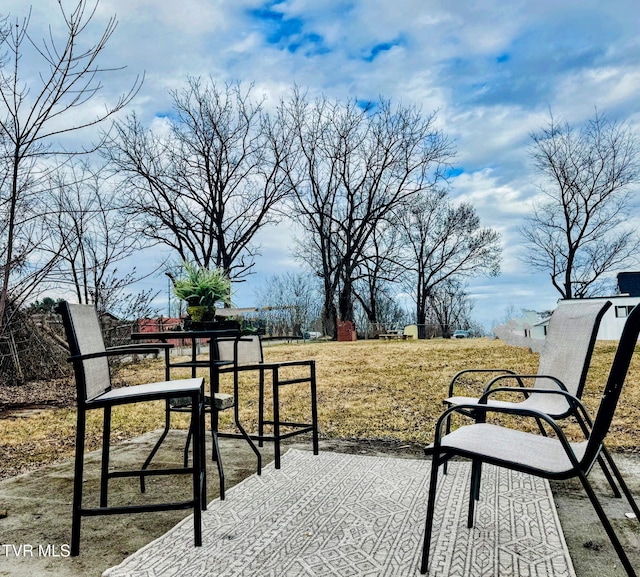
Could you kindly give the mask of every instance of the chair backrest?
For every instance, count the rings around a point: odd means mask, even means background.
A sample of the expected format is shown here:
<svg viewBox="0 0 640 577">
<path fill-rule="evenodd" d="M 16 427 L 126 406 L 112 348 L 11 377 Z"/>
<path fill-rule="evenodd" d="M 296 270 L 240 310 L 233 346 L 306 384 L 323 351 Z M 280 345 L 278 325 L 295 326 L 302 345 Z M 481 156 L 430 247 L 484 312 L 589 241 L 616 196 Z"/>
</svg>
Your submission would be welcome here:
<svg viewBox="0 0 640 577">
<path fill-rule="evenodd" d="M 594 462 L 610 428 L 611 424 L 637 343 L 640 332 L 640 305 L 636 305 L 632 310 L 626 320 L 603 393 L 598 411 L 595 418 L 583 462 L 589 466 Z"/>
<path fill-rule="evenodd" d="M 221 339 L 217 341 L 218 353 L 218 359 L 223 360 L 233 361 L 237 365 L 259 364 L 263 362 L 263 355 L 261 339 L 259 335 L 252 335 L 248 336 L 241 336 L 237 338 L 227 339 Z"/>
<path fill-rule="evenodd" d="M 556 377 L 566 386 L 569 393 L 579 398 L 582 394 L 599 327 L 604 314 L 611 305 L 610 301 L 598 302 L 586 300 L 580 302 L 570 301 L 561 301 L 551 317 L 545 342 L 540 354 L 538 375 L 550 375 Z M 550 388 L 550 382 L 545 379 L 538 379 L 534 385 L 543 388 Z"/>
<path fill-rule="evenodd" d="M 81 305 L 62 302 L 57 308 L 62 317 L 71 356 L 101 353 L 105 351 L 104 341 L 97 313 L 94 307 L 90 305 Z M 110 389 L 111 385 L 109 368 L 106 356 L 104 357 L 73 362 L 76 380 L 78 403 L 90 400 Z"/>
</svg>

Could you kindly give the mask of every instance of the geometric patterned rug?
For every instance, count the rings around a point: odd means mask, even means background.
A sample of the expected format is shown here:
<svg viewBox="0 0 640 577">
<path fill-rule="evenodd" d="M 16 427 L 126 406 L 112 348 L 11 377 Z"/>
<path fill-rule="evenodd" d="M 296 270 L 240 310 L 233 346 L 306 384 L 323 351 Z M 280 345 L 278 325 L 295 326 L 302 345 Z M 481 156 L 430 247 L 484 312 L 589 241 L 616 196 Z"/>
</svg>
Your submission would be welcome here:
<svg viewBox="0 0 640 577">
<path fill-rule="evenodd" d="M 316 456 L 309 451 L 289 450 L 283 457 L 281 470 L 274 470 L 273 464 L 228 490 L 225 501 L 214 500 L 203 514 L 203 547 L 193 547 L 193 525 L 189 518 L 102 575 L 106 577 L 312 577 L 321 576 L 352 577 L 402 577 L 418 575 L 429 481 L 430 460 L 406 459 L 323 452 Z M 464 461 L 450 463 L 447 475 L 439 484 L 429 576 L 468 577 L 575 577 L 547 481 L 532 476 L 483 465 L 481 498 L 477 505 L 475 529 L 466 528 L 470 465 Z"/>
</svg>

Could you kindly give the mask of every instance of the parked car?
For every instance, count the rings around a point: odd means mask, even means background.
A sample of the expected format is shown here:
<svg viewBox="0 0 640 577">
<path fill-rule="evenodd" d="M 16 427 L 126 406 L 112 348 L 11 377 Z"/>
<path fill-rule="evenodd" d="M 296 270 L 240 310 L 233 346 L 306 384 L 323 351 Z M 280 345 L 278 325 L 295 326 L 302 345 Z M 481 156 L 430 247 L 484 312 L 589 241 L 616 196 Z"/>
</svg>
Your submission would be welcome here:
<svg viewBox="0 0 640 577">
<path fill-rule="evenodd" d="M 461 330 L 457 330 L 452 334 L 453 338 L 458 338 L 456 339 L 464 338 L 468 338 L 470 337 L 470 333 L 469 331 Z"/>
<path fill-rule="evenodd" d="M 311 340 L 318 339 L 322 336 L 322 332 L 312 331 L 304 331 L 303 334 L 303 338 L 307 340 Z"/>
</svg>

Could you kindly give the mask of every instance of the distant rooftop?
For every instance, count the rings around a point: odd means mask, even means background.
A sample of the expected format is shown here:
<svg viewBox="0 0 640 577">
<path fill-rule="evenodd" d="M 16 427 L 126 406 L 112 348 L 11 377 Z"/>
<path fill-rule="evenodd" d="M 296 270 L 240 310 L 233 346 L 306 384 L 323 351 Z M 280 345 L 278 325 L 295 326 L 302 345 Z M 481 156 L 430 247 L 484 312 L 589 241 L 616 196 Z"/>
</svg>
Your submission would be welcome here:
<svg viewBox="0 0 640 577">
<path fill-rule="evenodd" d="M 620 294 L 626 294 L 635 297 L 640 296 L 640 272 L 622 272 L 617 275 L 618 290 Z"/>
</svg>

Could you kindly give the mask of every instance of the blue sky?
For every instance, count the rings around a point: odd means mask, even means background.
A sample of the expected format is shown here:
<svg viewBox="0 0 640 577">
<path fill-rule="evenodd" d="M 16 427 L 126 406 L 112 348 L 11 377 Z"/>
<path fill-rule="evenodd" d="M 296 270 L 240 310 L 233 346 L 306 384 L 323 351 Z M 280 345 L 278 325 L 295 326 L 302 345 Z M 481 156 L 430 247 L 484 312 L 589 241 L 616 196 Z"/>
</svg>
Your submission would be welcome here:
<svg viewBox="0 0 640 577">
<path fill-rule="evenodd" d="M 426 113 L 437 110 L 440 127 L 455 141 L 458 154 L 451 180 L 453 197 L 474 203 L 484 225 L 500 230 L 504 244 L 503 273 L 498 279 L 476 279 L 469 288 L 475 303 L 474 316 L 485 325 L 503 316 L 507 308 L 552 309 L 558 296 L 548 280 L 530 272 L 520 260 L 521 248 L 517 229 L 539 191 L 528 153 L 531 132 L 545 126 L 551 110 L 555 116 L 576 124 L 586 121 L 597 110 L 612 118 L 628 121 L 640 135 L 640 3 L 635 0 L 540 0 L 534 1 L 474 0 L 438 1 L 412 0 L 274 0 L 180 0 L 101 0 L 96 18 L 102 22 L 115 13 L 120 23 L 108 49 L 110 62 L 128 67 L 113 77 L 104 92 L 106 98 L 129 86 L 136 74 L 146 72 L 146 80 L 132 107 L 149 124 L 170 107 L 168 90 L 182 87 L 188 75 L 210 75 L 221 82 L 238 81 L 255 84 L 255 91 L 274 103 L 295 84 L 331 98 L 377 100 L 380 96 L 408 104 L 420 104 Z M 260 238 L 263 256 L 257 261 L 257 282 L 262 275 L 299 268 L 288 252 L 290 232 L 280 227 L 264 231 Z M 42 36 L 49 21 L 59 21 L 56 0 L 39 0 L 32 14 L 32 34 Z M 235 294 L 238 306 L 253 305 L 253 291 L 248 282 Z M 14 16 L 24 14 L 23 0 L 5 0 L 1 10 Z M 145 281 L 145 288 L 155 285 L 164 289 L 164 277 Z"/>
</svg>

